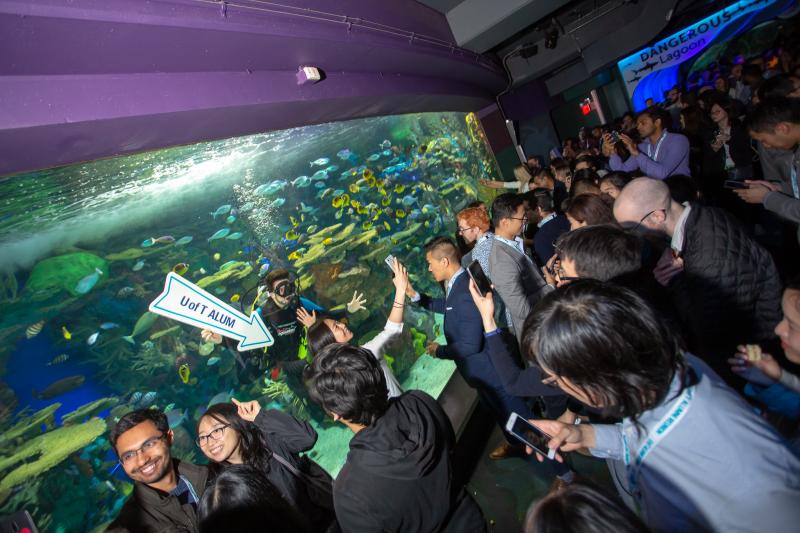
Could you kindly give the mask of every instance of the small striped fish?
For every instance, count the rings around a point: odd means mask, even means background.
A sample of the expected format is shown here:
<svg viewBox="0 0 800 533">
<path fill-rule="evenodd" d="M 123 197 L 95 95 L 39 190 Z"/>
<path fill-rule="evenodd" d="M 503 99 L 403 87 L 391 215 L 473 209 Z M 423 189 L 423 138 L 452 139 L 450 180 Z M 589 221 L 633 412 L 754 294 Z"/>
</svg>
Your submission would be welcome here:
<svg viewBox="0 0 800 533">
<path fill-rule="evenodd" d="M 40 333 L 44 326 L 45 322 L 43 321 L 39 321 L 29 326 L 26 330 L 26 338 L 30 339 L 34 337 Z"/>
</svg>

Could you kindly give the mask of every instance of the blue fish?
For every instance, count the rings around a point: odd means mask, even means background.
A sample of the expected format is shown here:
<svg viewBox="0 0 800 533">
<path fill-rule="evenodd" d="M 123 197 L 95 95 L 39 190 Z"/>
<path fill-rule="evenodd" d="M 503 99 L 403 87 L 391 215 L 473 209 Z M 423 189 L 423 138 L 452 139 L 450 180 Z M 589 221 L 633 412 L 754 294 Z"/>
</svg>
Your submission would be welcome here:
<svg viewBox="0 0 800 533">
<path fill-rule="evenodd" d="M 232 215 L 231 215 L 226 218 L 226 222 L 227 224 L 231 224 L 236 221 L 236 216 Z"/>
<path fill-rule="evenodd" d="M 337 157 L 343 160 L 345 160 L 349 158 L 352 154 L 352 153 L 349 149 L 345 148 L 337 152 Z"/>
<path fill-rule="evenodd" d="M 132 394 L 130 400 L 131 403 L 136 404 L 140 401 L 142 397 L 142 393 L 138 391 Z"/>
<path fill-rule="evenodd" d="M 326 170 L 319 170 L 310 177 L 314 180 L 326 180 L 328 177 L 328 171 Z"/>
<path fill-rule="evenodd" d="M 176 241 L 176 245 L 184 245 L 188 244 L 192 242 L 193 238 L 192 236 L 185 236 L 183 237 L 182 237 Z"/>
<path fill-rule="evenodd" d="M 156 391 L 150 391 L 143 395 L 142 400 L 142 404 L 149 404 L 153 402 L 154 402 L 158 395 Z"/>
<path fill-rule="evenodd" d="M 188 420 L 188 410 L 184 409 L 182 412 L 178 409 L 173 409 L 165 411 L 170 429 L 175 429 L 185 421 Z"/>
<path fill-rule="evenodd" d="M 339 196 L 343 194 L 344 194 L 345 191 L 342 189 L 337 189 L 333 191 L 333 195 L 335 196 Z"/>
<path fill-rule="evenodd" d="M 319 181 L 314 184 L 315 188 L 320 189 L 326 187 L 326 183 L 323 181 Z"/>
<path fill-rule="evenodd" d="M 391 156 L 393 152 L 392 151 L 387 149 L 382 152 L 382 155 L 386 157 Z"/>
<path fill-rule="evenodd" d="M 249 211 L 253 209 L 255 205 L 253 202 L 247 202 L 239 208 L 239 211 L 243 213 Z"/>
<path fill-rule="evenodd" d="M 310 166 L 321 166 L 326 165 L 330 162 L 330 158 L 319 158 L 314 161 L 310 163 Z"/>
<path fill-rule="evenodd" d="M 266 263 L 262 264 L 259 270 L 258 275 L 259 277 L 263 277 L 268 272 L 271 265 L 271 264 L 268 260 Z"/>
<path fill-rule="evenodd" d="M 235 232 L 230 234 L 226 237 L 225 238 L 229 240 L 237 240 L 241 238 L 242 237 L 242 233 L 240 232 Z"/>
<path fill-rule="evenodd" d="M 213 218 L 229 213 L 231 209 L 231 205 L 230 204 L 226 204 L 217 208 L 212 214 Z"/>
<path fill-rule="evenodd" d="M 95 286 L 103 272 L 99 269 L 95 268 L 95 272 L 86 276 L 79 281 L 75 288 L 75 292 L 82 295 L 87 293 Z"/>
<path fill-rule="evenodd" d="M 391 147 L 391 142 L 387 139 L 383 141 L 379 145 L 381 149 L 387 149 Z"/>
<path fill-rule="evenodd" d="M 141 244 L 142 247 L 150 247 L 154 245 L 155 243 L 155 239 L 151 238 L 147 238 L 149 239 L 145 239 Z"/>
<path fill-rule="evenodd" d="M 279 179 L 262 185 L 258 187 L 254 191 L 256 195 L 263 196 L 267 196 L 272 195 L 282 190 L 287 186 L 288 182 L 284 180 Z"/>
<path fill-rule="evenodd" d="M 329 165 L 325 170 L 326 172 L 331 173 L 336 171 L 340 168 L 336 165 Z"/>
<path fill-rule="evenodd" d="M 206 240 L 210 241 L 224 238 L 225 237 L 230 233 L 230 229 L 228 228 L 223 228 L 214 233 L 214 234 Z"/>
<path fill-rule="evenodd" d="M 300 212 L 306 214 L 313 213 L 317 211 L 319 209 L 308 206 L 301 201 L 300 204 Z"/>
<path fill-rule="evenodd" d="M 282 206 L 285 204 L 286 200 L 283 198 L 277 198 L 268 205 L 273 208 L 277 208 Z"/>
<path fill-rule="evenodd" d="M 367 161 L 373 162 L 378 160 L 380 158 L 380 154 L 376 153 L 371 155 L 367 158 Z"/>
<path fill-rule="evenodd" d="M 220 357 L 216 356 L 213 356 L 207 360 L 207 366 L 211 366 L 215 365 L 220 361 Z"/>
<path fill-rule="evenodd" d="M 289 240 L 285 238 L 284 237 L 281 241 L 281 242 L 284 246 L 290 249 L 292 249 L 297 246 L 297 240 Z"/>
<path fill-rule="evenodd" d="M 409 207 L 414 204 L 418 200 L 411 195 L 407 195 L 403 197 L 401 201 L 404 206 Z"/>
<path fill-rule="evenodd" d="M 136 262 L 132 268 L 132 271 L 136 272 L 141 271 L 145 264 L 144 260 L 140 260 Z"/>
<path fill-rule="evenodd" d="M 94 333 L 87 339 L 87 344 L 91 346 L 91 345 L 95 344 L 99 336 L 100 332 L 99 331 Z"/>
<path fill-rule="evenodd" d="M 100 329 L 104 330 L 108 330 L 120 327 L 119 324 L 112 322 L 105 322 L 100 325 Z"/>
<path fill-rule="evenodd" d="M 311 184 L 312 180 L 307 176 L 303 175 L 298 177 L 294 180 L 292 181 L 292 185 L 296 188 L 301 188 L 306 187 Z"/>
</svg>

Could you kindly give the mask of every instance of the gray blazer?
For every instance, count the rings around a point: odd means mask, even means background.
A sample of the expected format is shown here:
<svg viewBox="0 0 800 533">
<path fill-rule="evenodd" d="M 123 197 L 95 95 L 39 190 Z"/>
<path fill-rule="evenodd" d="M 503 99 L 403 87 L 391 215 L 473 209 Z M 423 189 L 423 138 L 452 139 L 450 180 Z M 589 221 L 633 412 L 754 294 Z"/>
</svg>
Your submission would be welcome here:
<svg viewBox="0 0 800 533">
<path fill-rule="evenodd" d="M 529 258 L 507 244 L 495 239 L 492 244 L 492 249 L 489 257 L 490 277 L 497 293 L 503 301 L 508 311 L 511 321 L 511 326 L 518 341 L 521 345 L 522 332 L 524 323 L 531 310 L 545 294 L 553 290 L 551 286 L 547 285 L 534 262 Z"/>
</svg>

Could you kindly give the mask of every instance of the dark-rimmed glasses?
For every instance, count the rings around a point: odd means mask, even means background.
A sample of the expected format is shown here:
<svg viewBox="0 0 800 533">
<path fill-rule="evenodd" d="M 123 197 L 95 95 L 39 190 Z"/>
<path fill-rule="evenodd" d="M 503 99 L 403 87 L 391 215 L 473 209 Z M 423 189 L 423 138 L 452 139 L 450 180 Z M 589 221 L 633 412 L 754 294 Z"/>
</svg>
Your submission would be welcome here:
<svg viewBox="0 0 800 533">
<path fill-rule="evenodd" d="M 653 214 L 658 211 L 666 211 L 666 208 L 659 208 L 651 211 L 644 215 L 636 225 L 625 228 L 624 227 L 624 231 L 629 232 L 636 232 L 647 218 L 648 218 Z"/>
<path fill-rule="evenodd" d="M 206 435 L 200 435 L 196 438 L 196 442 L 199 447 L 204 447 L 209 439 L 216 441 L 220 440 L 222 437 L 226 428 L 231 426 L 229 424 L 225 424 L 212 430 Z"/>
<path fill-rule="evenodd" d="M 127 451 L 120 455 L 119 462 L 124 465 L 128 464 L 136 458 L 140 453 L 152 450 L 159 442 L 165 438 L 164 434 L 159 435 L 161 436 L 151 438 L 145 441 L 139 449 Z"/>
<path fill-rule="evenodd" d="M 474 227 L 461 228 L 463 227 L 458 227 L 457 232 L 459 235 L 463 235 L 463 233 L 467 231 L 472 229 Z"/>
</svg>

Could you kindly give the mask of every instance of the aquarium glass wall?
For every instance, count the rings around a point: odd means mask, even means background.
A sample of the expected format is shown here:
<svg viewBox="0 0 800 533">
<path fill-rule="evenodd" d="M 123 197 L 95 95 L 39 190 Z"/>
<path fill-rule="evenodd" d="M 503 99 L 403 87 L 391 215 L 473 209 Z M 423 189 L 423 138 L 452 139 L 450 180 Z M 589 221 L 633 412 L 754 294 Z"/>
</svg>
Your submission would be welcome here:
<svg viewBox="0 0 800 533">
<path fill-rule="evenodd" d="M 293 271 L 300 295 L 325 311 L 340 311 L 356 291 L 365 295 L 367 308 L 346 317 L 357 341 L 369 339 L 381 330 L 390 311 L 393 286 L 384 259 L 391 252 L 408 267 L 415 287 L 435 295 L 442 292 L 429 276 L 421 246 L 434 235 L 455 235 L 454 213 L 479 197 L 477 178 L 499 179 L 495 161 L 473 114 L 432 113 L 353 120 L 204 143 L 0 178 L 0 481 L 0 516 L 26 508 L 43 531 L 92 531 L 113 519 L 133 489 L 106 440 L 107 428 L 131 409 L 156 406 L 166 412 L 175 437 L 172 454 L 188 461 L 205 462 L 194 442 L 196 422 L 208 405 L 231 398 L 252 399 L 311 421 L 321 437 L 310 455 L 334 475 L 342 465 L 351 433 L 328 419 L 276 368 L 250 380 L 240 378 L 233 354 L 221 346 L 203 342 L 198 330 L 147 312 L 149 303 L 163 290 L 166 274 L 173 271 L 249 314 L 261 278 L 280 267 Z M 405 389 L 418 388 L 438 396 L 454 370 L 452 362 L 433 359 L 424 352 L 427 342 L 441 337 L 441 318 L 407 305 L 404 332 L 387 350 L 386 359 Z"/>
</svg>

